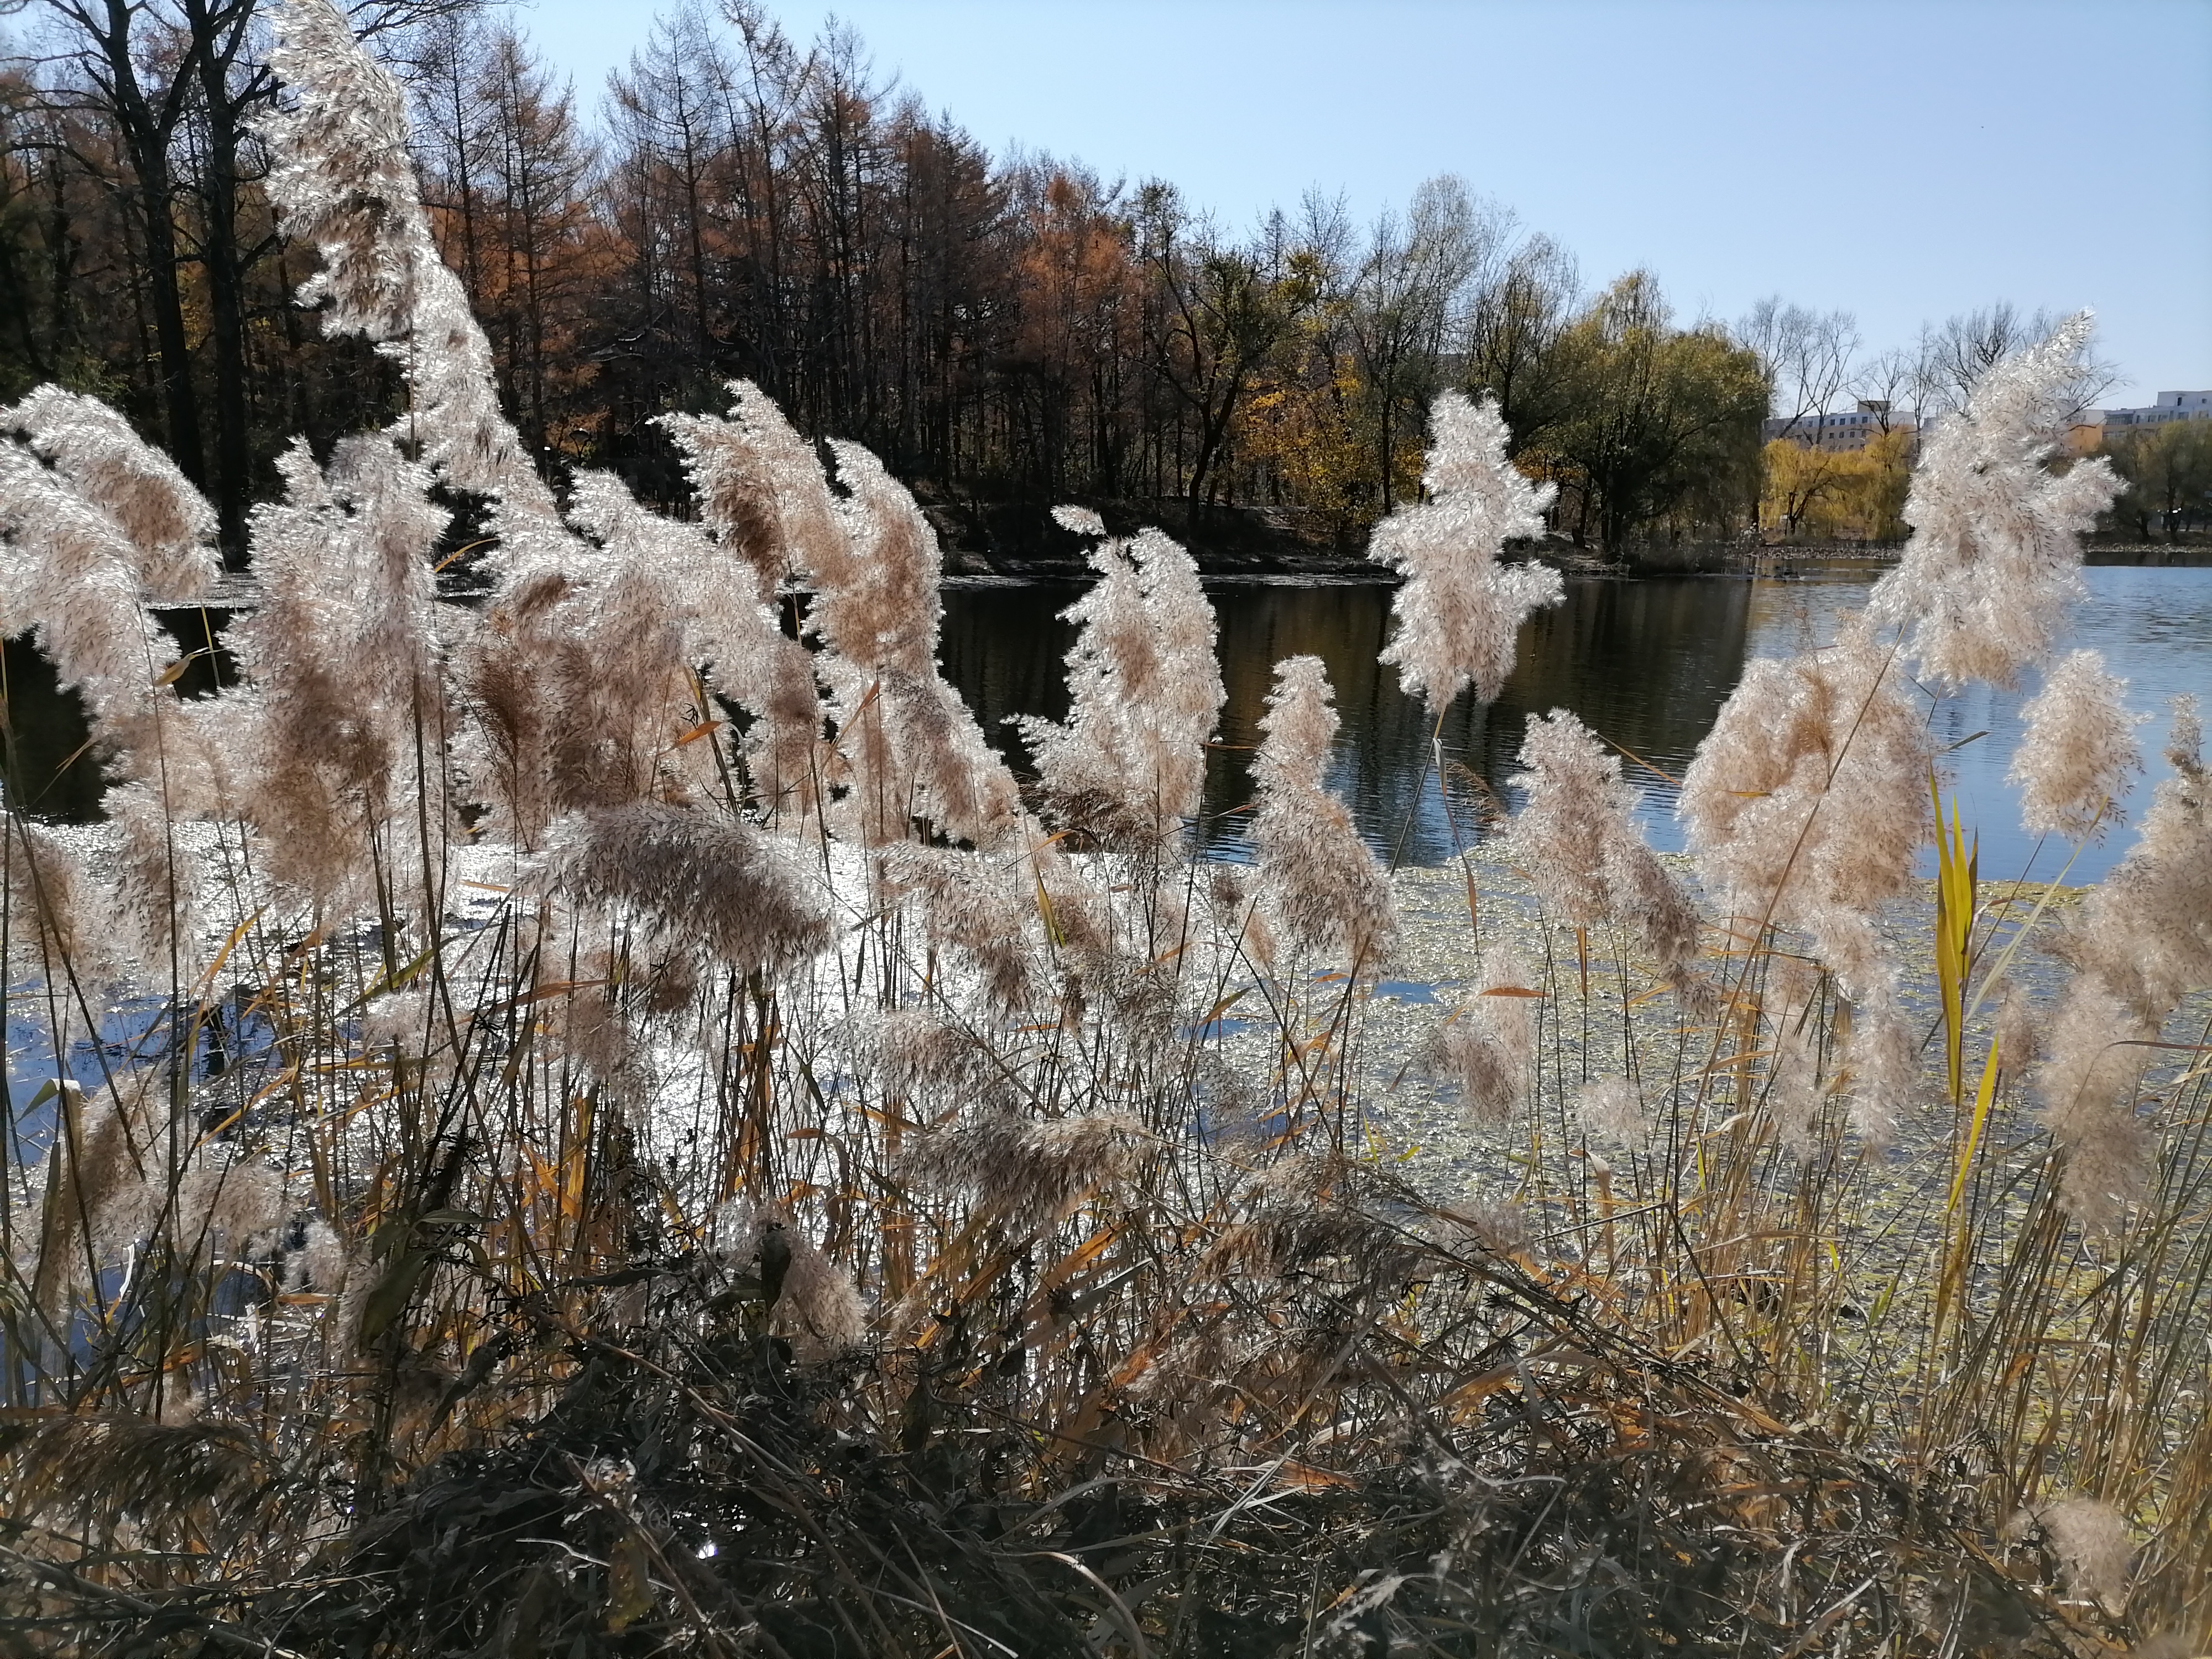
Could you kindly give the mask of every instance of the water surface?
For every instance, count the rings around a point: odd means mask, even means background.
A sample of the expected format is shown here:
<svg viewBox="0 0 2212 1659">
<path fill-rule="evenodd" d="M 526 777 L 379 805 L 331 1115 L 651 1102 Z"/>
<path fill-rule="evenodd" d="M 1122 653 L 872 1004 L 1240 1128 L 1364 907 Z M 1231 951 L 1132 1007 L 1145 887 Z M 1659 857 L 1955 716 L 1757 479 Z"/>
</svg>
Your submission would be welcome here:
<svg viewBox="0 0 2212 1659">
<path fill-rule="evenodd" d="M 1276 660 L 1296 653 L 1316 653 L 1326 662 L 1343 721 L 1332 778 L 1371 844 L 1413 865 L 1443 861 L 1497 803 L 1512 804 L 1516 755 L 1530 715 L 1565 707 L 1638 760 L 1626 763 L 1648 836 L 1662 850 L 1680 850 L 1674 784 L 1751 659 L 1788 655 L 1832 639 L 1840 617 L 1863 604 L 1872 574 L 1858 566 L 1778 580 L 1725 576 L 1568 579 L 1565 603 L 1532 617 L 1521 633 L 1516 668 L 1492 706 L 1463 696 L 1448 713 L 1439 734 L 1450 804 L 1437 787 L 1431 718 L 1376 659 L 1387 640 L 1393 589 L 1379 586 L 1212 586 L 1228 701 L 1208 787 L 1206 839 L 1220 855 L 1243 856 L 1242 806 L 1250 799 L 1249 756 Z M 2136 817 L 2168 769 L 2161 757 L 2173 695 L 2187 691 L 2212 703 L 2212 568 L 2091 567 L 2083 573 L 2089 593 L 2062 649 L 2094 647 L 2129 684 L 2149 766 L 2122 805 Z M 1019 768 L 1024 757 L 1004 716 L 1065 714 L 1062 657 L 1073 633 L 1057 616 L 1078 590 L 1040 586 L 948 592 L 943 649 L 945 671 Z M 2010 693 L 1978 686 L 1926 706 L 1966 824 L 1979 834 L 1985 876 L 2056 876 L 2074 849 L 2060 843 L 2041 846 L 2019 829 L 2018 794 L 2002 778 L 2021 734 L 2020 708 L 2038 687 L 2033 676 Z M 2124 852 L 2132 834 L 2124 825 L 2074 859 L 2069 882 L 2096 879 Z"/>
<path fill-rule="evenodd" d="M 1228 701 L 1210 771 L 1204 835 L 1218 855 L 1243 857 L 1250 758 L 1276 660 L 1313 653 L 1326 662 L 1343 722 L 1332 779 L 1373 846 L 1415 866 L 1443 862 L 1515 795 L 1510 781 L 1528 715 L 1565 707 L 1638 759 L 1627 764 L 1648 836 L 1662 850 L 1680 850 L 1674 786 L 1751 658 L 1786 655 L 1832 638 L 1840 616 L 1863 603 L 1870 576 L 1863 567 L 1785 580 L 1719 576 L 1568 579 L 1565 603 L 1531 617 L 1521 634 L 1516 668 L 1494 705 L 1461 697 L 1437 734 L 1448 791 L 1438 789 L 1431 718 L 1376 659 L 1388 638 L 1393 589 L 1381 585 L 1212 585 Z M 2172 695 L 2188 691 L 2212 703 L 2212 568 L 2093 567 L 2083 573 L 2089 594 L 2063 648 L 2092 646 L 2129 682 L 2149 766 L 2123 805 L 2138 817 L 2152 785 L 2169 771 L 2161 757 Z M 1018 770 L 1027 757 L 1006 715 L 1066 714 L 1063 659 L 1073 631 L 1059 616 L 1079 590 L 1046 585 L 957 590 L 945 594 L 944 669 Z M 1979 833 L 1985 876 L 2056 875 L 2073 849 L 2038 845 L 2018 829 L 2018 795 L 2002 779 L 2021 732 L 2019 708 L 2037 687 L 2033 678 L 2009 693 L 1978 686 L 1928 706 L 1966 823 Z M 9 773 L 15 798 L 41 817 L 77 821 L 95 815 L 100 784 L 79 710 L 27 641 L 12 640 L 0 665 L 10 728 Z M 2124 825 L 2075 859 L 2069 881 L 2096 879 L 2125 851 L 2132 832 Z M 208 623 L 197 611 L 164 618 L 181 640 L 204 644 Z M 204 691 L 213 675 L 203 659 L 182 689 Z"/>
</svg>

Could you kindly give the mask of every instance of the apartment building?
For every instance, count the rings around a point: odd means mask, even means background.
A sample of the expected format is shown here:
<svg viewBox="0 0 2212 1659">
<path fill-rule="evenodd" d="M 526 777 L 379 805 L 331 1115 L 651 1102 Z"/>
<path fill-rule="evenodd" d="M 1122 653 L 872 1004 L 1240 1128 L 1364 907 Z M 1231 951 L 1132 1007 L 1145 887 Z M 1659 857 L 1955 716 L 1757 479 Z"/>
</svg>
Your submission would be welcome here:
<svg viewBox="0 0 2212 1659">
<path fill-rule="evenodd" d="M 1918 422 L 1914 412 L 1894 410 L 1887 401 L 1862 399 L 1852 410 L 1807 415 L 1792 421 L 1785 417 L 1771 417 L 1764 422 L 1762 437 L 1767 441 L 1785 437 L 1804 447 L 1832 451 L 1858 450 L 1886 432 L 1900 429 L 1915 433 Z"/>
<path fill-rule="evenodd" d="M 2107 436 L 2131 428 L 2157 427 L 2178 420 L 2212 419 L 2212 390 L 2160 392 L 2154 404 L 2146 408 L 2108 409 L 2099 412 Z"/>
</svg>

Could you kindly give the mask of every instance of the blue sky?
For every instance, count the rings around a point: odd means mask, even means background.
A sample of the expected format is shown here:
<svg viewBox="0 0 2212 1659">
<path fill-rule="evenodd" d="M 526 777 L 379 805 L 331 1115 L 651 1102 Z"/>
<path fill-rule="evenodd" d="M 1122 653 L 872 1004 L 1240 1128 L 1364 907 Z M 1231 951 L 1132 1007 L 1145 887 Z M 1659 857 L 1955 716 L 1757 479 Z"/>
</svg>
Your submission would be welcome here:
<svg viewBox="0 0 2212 1659">
<path fill-rule="evenodd" d="M 2147 402 L 2154 390 L 2212 387 L 2212 0 L 847 0 L 836 6 L 769 0 L 788 33 L 810 39 L 832 11 L 863 36 L 879 75 L 898 78 L 999 153 L 1013 144 L 1082 159 L 1109 177 L 1171 179 L 1194 204 L 1238 225 L 1318 185 L 1365 218 L 1434 173 L 1452 171 L 1574 252 L 1592 285 L 1639 264 L 1655 270 L 1681 316 L 1736 317 L 1763 294 L 1856 313 L 1869 348 L 1909 343 L 1922 322 L 2005 298 L 2026 309 L 2096 307 L 2102 351 L 2122 372 L 2107 403 Z M 517 19 L 587 100 L 646 36 L 655 5 L 532 0 Z"/>
</svg>

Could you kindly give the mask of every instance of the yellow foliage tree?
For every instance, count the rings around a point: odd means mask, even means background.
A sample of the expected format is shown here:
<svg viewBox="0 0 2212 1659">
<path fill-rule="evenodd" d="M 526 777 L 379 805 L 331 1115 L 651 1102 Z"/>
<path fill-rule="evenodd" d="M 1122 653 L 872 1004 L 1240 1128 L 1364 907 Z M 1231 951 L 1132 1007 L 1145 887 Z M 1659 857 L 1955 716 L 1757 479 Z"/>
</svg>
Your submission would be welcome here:
<svg viewBox="0 0 2212 1659">
<path fill-rule="evenodd" d="M 1238 411 L 1237 446 L 1243 457 L 1267 469 L 1285 497 L 1320 515 L 1334 534 L 1343 538 L 1373 520 L 1383 498 L 1370 390 L 1352 353 L 1340 349 L 1334 319 L 1325 311 L 1307 320 L 1259 377 Z M 1423 457 L 1418 434 L 1394 447 L 1394 492 L 1403 495 L 1418 489 Z"/>
<path fill-rule="evenodd" d="M 1897 428 L 1880 434 L 1858 450 L 1826 450 L 1778 438 L 1765 446 L 1760 512 L 1762 528 L 1795 538 L 1886 541 L 1899 538 L 1904 532 L 1901 513 L 1911 471 L 1911 433 Z"/>
</svg>

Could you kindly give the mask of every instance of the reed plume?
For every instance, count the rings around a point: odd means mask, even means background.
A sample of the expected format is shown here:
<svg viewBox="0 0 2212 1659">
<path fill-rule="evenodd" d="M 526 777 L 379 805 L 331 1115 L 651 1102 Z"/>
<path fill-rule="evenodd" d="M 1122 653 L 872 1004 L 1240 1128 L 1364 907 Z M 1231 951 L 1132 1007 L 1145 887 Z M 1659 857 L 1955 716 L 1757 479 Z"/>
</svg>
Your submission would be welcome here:
<svg viewBox="0 0 2212 1659">
<path fill-rule="evenodd" d="M 2035 1504 L 2021 1511 L 2005 1526 L 2005 1536 L 2015 1540 L 2035 1539 L 2052 1556 L 2069 1589 L 2075 1595 L 2095 1602 L 2113 1617 L 2123 1613 L 2128 1600 L 2132 1546 L 2124 1518 L 2109 1504 L 2079 1494 L 2054 1503 Z"/>
<path fill-rule="evenodd" d="M 1504 1123 L 1528 1100 L 1535 1050 L 1536 1023 L 1530 1002 L 1541 995 L 1528 962 L 1510 948 L 1498 948 L 1486 954 L 1474 992 L 1455 1008 L 1431 1039 L 1430 1057 L 1432 1070 L 1455 1091 L 1464 1110 L 1478 1122 L 1493 1126 Z"/>
<path fill-rule="evenodd" d="M 2116 1231 L 2145 1188 L 2154 1147 L 2154 1127 L 2134 1110 L 2135 1091 L 2166 1020 L 2190 992 L 2212 983 L 2212 781 L 2203 762 L 2201 728 L 2191 700 L 2178 699 L 2166 753 L 2174 775 L 2160 784 L 2129 853 L 2087 899 L 2059 946 L 2074 969 L 2051 1020 L 2038 1081 L 2047 1126 L 2069 1158 L 2063 1192 L 2069 1209 L 2094 1231 Z"/>
<path fill-rule="evenodd" d="M 1254 770 L 1258 798 L 1250 830 L 1257 860 L 1258 891 L 1276 940 L 1298 962 L 1318 962 L 1369 975 L 1388 965 L 1397 947 L 1397 921 L 1386 874 L 1360 837 L 1344 804 L 1325 787 L 1325 770 L 1339 723 L 1324 665 L 1319 658 L 1303 654 L 1278 663 Z"/>
<path fill-rule="evenodd" d="M 1494 702 L 1512 667 L 1520 626 L 1533 611 L 1561 603 L 1565 590 L 1559 572 L 1538 562 L 1503 565 L 1498 558 L 1508 539 L 1539 535 L 1556 487 L 1532 483 L 1506 459 L 1507 429 L 1494 404 L 1446 392 L 1431 405 L 1431 439 L 1423 479 L 1427 499 L 1401 507 L 1374 528 L 1368 556 L 1403 574 L 1405 580 L 1393 602 L 1395 632 L 1381 660 L 1397 665 L 1402 684 L 1439 714 L 1470 682 L 1482 702 Z"/>
<path fill-rule="evenodd" d="M 410 409 L 389 434 L 454 488 L 498 499 L 510 514 L 548 522 L 556 516 L 552 497 L 498 405 L 489 344 L 471 310 L 462 282 L 438 255 L 410 150 L 404 94 L 398 81 L 357 44 L 346 18 L 326 0 L 284 0 L 276 13 L 276 43 L 270 62 L 289 98 L 263 122 L 273 160 L 265 186 L 289 234 L 315 247 L 322 264 L 300 289 L 301 303 L 321 307 L 325 334 L 359 334 L 398 367 L 410 390 Z"/>
<path fill-rule="evenodd" d="M 1214 651 L 1218 627 L 1188 552 L 1155 529 L 1128 540 L 1104 539 L 1089 555 L 1100 580 L 1062 615 L 1080 630 L 1067 658 L 1070 715 L 1064 724 L 1027 716 L 1018 721 L 1048 798 L 1071 823 L 1147 847 L 1163 847 L 1199 809 L 1202 799 L 1206 752 L 1225 694 Z M 1103 529 L 1092 514 L 1073 519 L 1076 527 Z"/>
<path fill-rule="evenodd" d="M 453 804 L 432 807 L 433 845 L 415 836 L 419 746 L 443 746 L 445 633 L 453 621 L 435 600 L 428 556 L 447 516 L 427 499 L 429 476 L 380 434 L 342 440 L 324 471 L 299 442 L 279 462 L 288 498 L 254 508 L 249 524 L 263 601 L 226 636 L 247 688 L 216 702 L 209 714 L 249 781 L 232 805 L 264 835 L 270 873 L 283 887 L 342 909 L 374 908 L 377 891 L 421 894 L 425 860 L 438 865 Z"/>
<path fill-rule="evenodd" d="M 2045 673 L 2042 690 L 2021 708 L 2026 728 L 2006 776 L 2022 791 L 2022 822 L 2032 833 L 2058 833 L 2075 841 L 2099 838 L 2124 815 L 2118 803 L 2142 761 L 2133 730 L 2143 717 L 2129 714 L 2124 704 L 2125 682 L 2105 672 L 2102 656 L 2094 651 L 2076 650 Z"/>
<path fill-rule="evenodd" d="M 109 521 L 130 549 L 139 580 L 163 600 L 191 600 L 204 594 L 221 569 L 214 545 L 217 523 L 213 509 L 165 453 L 139 437 L 118 413 L 97 400 L 50 384 L 35 389 L 13 408 L 0 411 L 0 429 L 14 432 L 52 470 L 54 479 Z"/>
<path fill-rule="evenodd" d="M 102 806 L 117 831 L 115 865 L 110 890 L 111 950 L 139 981 L 160 985 L 176 980 L 187 986 L 198 978 L 208 954 L 202 895 L 211 875 L 201 850 L 180 836 L 174 817 L 149 785 L 135 782 L 110 788 Z"/>
<path fill-rule="evenodd" d="M 1652 1123 L 1639 1091 L 1628 1078 L 1615 1075 L 1595 1079 L 1578 1086 L 1572 1096 L 1572 1110 L 1588 1135 L 1641 1147 L 1651 1137 Z"/>
<path fill-rule="evenodd" d="M 725 416 L 671 414 L 659 418 L 684 455 L 703 526 L 754 574 L 757 596 L 770 599 L 786 580 L 802 574 L 839 573 L 846 553 L 839 516 L 814 448 L 793 429 L 773 401 L 749 380 L 729 382 L 731 405 Z"/>
<path fill-rule="evenodd" d="M 213 512 L 167 458 L 137 437 L 118 416 L 51 385 L 0 412 L 0 636 L 34 632 L 61 684 L 80 695 L 112 777 L 151 781 L 179 811 L 198 811 L 222 793 L 209 779 L 213 763 L 176 693 L 180 651 L 143 604 L 149 585 L 186 599 L 204 592 L 220 568 L 211 542 Z"/>
<path fill-rule="evenodd" d="M 152 1076 L 140 1072 L 88 1090 L 72 1081 L 61 1084 L 58 1130 L 43 1161 L 28 1172 L 30 1189 L 45 1194 L 43 1224 L 27 1266 L 11 1263 L 17 1282 L 28 1285 L 33 1300 L 56 1325 L 67 1327 L 66 1292 L 96 1286 L 100 1275 L 122 1265 L 161 1217 L 169 1172 L 179 1148 L 169 1143 Z"/>
<path fill-rule="evenodd" d="M 1471 969 L 1462 930 L 1405 935 L 1411 970 L 1470 984 L 1420 1054 L 1483 1132 L 1416 1157 L 1389 1038 L 1423 1017 L 1312 966 L 1372 970 L 1399 930 L 1393 890 L 1328 781 L 1337 715 L 1317 659 L 1280 663 L 1261 731 L 1249 872 L 1200 862 L 1187 842 L 1223 696 L 1211 607 L 1182 550 L 1060 510 L 1094 549 L 1064 726 L 1032 726 L 1047 836 L 936 669 L 939 550 L 916 504 L 865 451 L 815 446 L 742 382 L 726 416 L 672 416 L 700 502 L 694 526 L 586 471 L 552 496 L 498 415 L 482 343 L 432 257 L 392 88 L 318 0 L 282 9 L 295 100 L 274 128 L 289 222 L 326 246 L 330 320 L 370 334 L 410 374 L 410 420 L 283 461 L 285 496 L 252 520 L 265 605 L 232 630 L 240 682 L 185 704 L 146 606 L 212 570 L 204 506 L 111 417 L 42 392 L 0 444 L 0 623 L 40 629 L 103 733 L 113 827 L 64 835 L 6 805 L 12 1132 L 1 1149 L 0 1480 L 0 1595 L 30 1634 L 94 1648 L 470 1653 L 756 1646 L 766 1653 L 1418 1650 L 2074 1654 L 2205 1625 L 2202 1158 L 2205 1078 L 2185 1070 L 2138 1113 L 2140 1059 L 2212 968 L 2205 778 L 2190 719 L 2128 860 L 2065 930 L 2072 970 L 2032 1079 L 2063 1158 L 2056 1201 L 2126 1237 L 2114 1269 L 2073 1249 L 2004 1079 L 2034 1064 L 2024 999 L 2008 999 L 1986 1092 L 1905 1160 L 1834 1159 L 1826 1103 L 1850 1092 L 1865 1134 L 1920 1086 L 1922 1032 L 1885 936 L 1925 828 L 1930 739 L 1889 640 L 1861 618 L 1831 647 L 1752 667 L 1692 768 L 1682 805 L 1705 896 L 1729 907 L 1727 995 L 1656 999 L 1530 965 L 1516 946 L 1599 923 L 1693 992 L 1698 916 L 1636 833 L 1620 763 L 1570 714 L 1530 722 L 1508 850 L 1538 894 L 1501 893 Z M 1431 706 L 1501 684 L 1518 624 L 1558 578 L 1497 561 L 1545 500 L 1507 464 L 1495 410 L 1447 398 L 1429 461 L 1431 498 L 1390 520 L 1377 550 L 1407 576 L 1392 659 Z M 2046 709 L 2022 748 L 2039 802 L 2072 823 L 2111 793 L 2117 697 L 2063 664 L 2103 714 Z M 436 599 L 452 499 L 494 492 L 494 595 L 480 614 Z M 39 1004 L 53 1085 L 25 1103 L 20 1015 Z M 2029 465 L 1966 516 L 1996 520 L 2051 477 Z M 1914 580 L 1942 562 L 1932 507 Z M 1962 981 L 1990 939 L 1969 913 Z M 2026 533 L 1975 522 L 1983 552 Z"/>
<path fill-rule="evenodd" d="M 905 1171 L 931 1191 L 968 1194 L 975 1218 L 1000 1223 L 1017 1235 L 1034 1233 L 1057 1224 L 1094 1193 L 1124 1191 L 1150 1139 L 1141 1121 L 1127 1114 L 1108 1111 L 1040 1116 L 1017 1110 L 988 1107 L 966 1111 L 953 1121 L 929 1131 L 906 1156 Z"/>
<path fill-rule="evenodd" d="M 640 802 L 557 819 L 549 836 L 545 877 L 554 890 L 582 903 L 620 905 L 632 914 L 648 938 L 704 951 L 714 959 L 741 970 L 781 968 L 817 956 L 829 941 L 829 921 L 817 894 L 785 852 L 750 825 L 708 809 Z"/>
<path fill-rule="evenodd" d="M 109 903 L 77 846 L 63 833 L 10 813 L 4 862 L 9 929 L 8 960 L 0 965 L 11 985 L 19 978 L 65 988 L 72 973 L 83 984 L 98 989 L 128 973 L 130 964 L 112 948 L 118 942 Z"/>
<path fill-rule="evenodd" d="M 866 1341 L 868 1310 L 854 1283 L 781 1206 L 757 1207 L 738 1200 L 723 1207 L 715 1226 L 726 1259 L 734 1264 L 760 1264 L 766 1294 L 769 1329 L 789 1341 L 801 1364 L 822 1364 L 853 1351 Z"/>
<path fill-rule="evenodd" d="M 1952 688 L 1972 678 L 2009 686 L 2023 669 L 2045 660 L 2080 593 L 2080 538 L 2118 492 L 2120 482 L 2104 457 L 2077 459 L 2059 470 L 2050 465 L 2080 398 L 2080 362 L 2094 320 L 2086 310 L 2063 321 L 2048 339 L 1997 364 L 1976 385 L 1964 410 L 1937 421 L 1923 441 L 1902 516 L 1913 530 L 1897 566 L 1875 583 L 1867 613 L 1878 628 L 1898 629 L 1925 676 Z"/>
<path fill-rule="evenodd" d="M 1815 1150 L 1824 1086 L 1821 1073 L 1822 1025 L 1820 1017 L 1823 977 L 1812 964 L 1796 956 L 1777 957 L 1761 1003 L 1771 1048 L 1761 1101 L 1779 1144 L 1802 1158 L 1809 1159 Z"/>
<path fill-rule="evenodd" d="M 904 842 L 887 850 L 882 860 L 883 886 L 891 894 L 915 899 L 924 933 L 933 949 L 949 948 L 974 973 L 988 1006 L 1000 1015 L 1008 1014 L 1036 1000 L 1045 989 L 1033 936 L 1036 906 L 1034 892 L 1027 889 L 1028 872 L 1003 861 Z"/>
<path fill-rule="evenodd" d="M 1550 911 L 1579 929 L 1607 921 L 1626 928 L 1635 945 L 1669 982 L 1686 987 L 1698 944 L 1698 918 L 1680 884 L 1652 854 L 1633 820 L 1634 798 L 1615 757 L 1571 713 L 1556 709 L 1547 716 L 1530 716 L 1518 758 L 1523 769 L 1510 781 L 1524 793 L 1524 803 L 1510 822 L 1500 853 L 1524 870 Z"/>
<path fill-rule="evenodd" d="M 1750 663 L 1686 772 L 1678 809 L 1700 880 L 1739 919 L 1805 928 L 1854 1007 L 1848 1066 L 1855 1079 L 1855 1121 L 1863 1133 L 1881 1141 L 1917 1086 L 1917 1047 L 1899 1002 L 1898 967 L 1874 927 L 1875 906 L 1905 890 L 1929 824 L 1934 744 L 1890 653 L 1875 643 L 1864 617 L 1848 618 L 1835 645 L 1786 659 Z"/>
<path fill-rule="evenodd" d="M 883 1011 L 874 1018 L 865 1051 L 872 1070 L 887 1097 L 909 1102 L 929 1116 L 947 1116 L 968 1106 L 1008 1111 L 1026 1102 L 1017 1075 L 982 1035 L 935 1012 L 915 1006 Z"/>
<path fill-rule="evenodd" d="M 1678 808 L 1701 882 L 1739 913 L 1813 926 L 1831 914 L 1862 915 L 1904 889 L 1929 822 L 1928 780 L 1934 747 L 1889 654 L 1854 620 L 1833 646 L 1784 660 L 1759 659 L 1749 664 L 1687 769 Z"/>
<path fill-rule="evenodd" d="M 942 556 L 934 533 L 908 492 L 862 447 L 841 441 L 830 445 L 842 494 L 832 495 L 818 463 L 773 406 L 744 383 L 735 384 L 732 419 L 671 421 L 707 497 L 707 515 L 720 544 L 748 560 L 764 599 L 786 571 L 814 585 L 805 630 L 826 648 L 810 664 L 795 645 L 744 616 L 703 642 L 720 682 L 763 726 L 752 750 L 768 801 L 817 805 L 816 728 L 825 714 L 837 729 L 842 815 L 869 846 L 903 840 L 912 819 L 978 846 L 999 846 L 1012 833 L 1019 794 L 1011 775 L 937 668 Z M 736 493 L 748 486 L 767 498 L 749 517 L 734 517 Z M 756 557 L 771 526 L 787 552 L 781 562 Z M 830 689 L 826 709 L 812 699 L 815 676 Z"/>
</svg>

